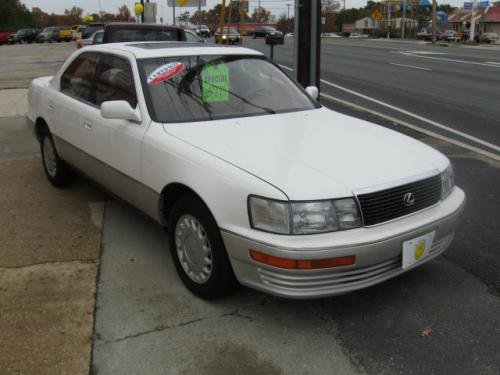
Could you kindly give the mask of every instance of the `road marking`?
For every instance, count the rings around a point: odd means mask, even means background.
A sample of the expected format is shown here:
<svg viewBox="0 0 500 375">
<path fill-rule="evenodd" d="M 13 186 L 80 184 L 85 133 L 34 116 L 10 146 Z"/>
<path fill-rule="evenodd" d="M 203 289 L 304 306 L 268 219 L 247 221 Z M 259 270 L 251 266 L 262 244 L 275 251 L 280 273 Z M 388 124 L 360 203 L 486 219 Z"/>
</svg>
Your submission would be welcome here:
<svg viewBox="0 0 500 375">
<path fill-rule="evenodd" d="M 484 62 L 487 64 L 491 64 L 500 66 L 500 62 L 495 62 L 488 61 Z"/>
<path fill-rule="evenodd" d="M 403 55 L 411 57 L 416 57 L 424 59 L 429 59 L 441 61 L 451 62 L 464 64 L 475 65 L 491 67 L 500 68 L 500 64 L 496 65 L 489 63 L 478 62 L 472 61 L 453 59 L 441 57 L 427 56 L 425 56 L 418 54 L 407 52 L 401 52 Z"/>
<path fill-rule="evenodd" d="M 446 53 L 442 52 L 429 51 L 417 50 L 412 50 L 408 51 L 405 52 L 409 53 L 424 55 L 446 55 Z"/>
<path fill-rule="evenodd" d="M 407 122 L 385 114 L 370 109 L 359 105 L 327 94 L 321 93 L 320 96 L 329 100 L 340 103 L 349 107 L 372 114 L 376 116 L 424 134 L 440 140 L 446 141 L 446 142 L 487 157 L 500 162 L 500 156 L 482 149 L 454 139 L 442 135 Z"/>
<path fill-rule="evenodd" d="M 409 68 L 423 70 L 428 71 L 432 71 L 432 69 L 428 68 L 420 67 L 412 65 L 400 64 L 391 62 L 388 64 L 400 67 L 404 67 Z"/>
<path fill-rule="evenodd" d="M 464 138 L 492 149 L 500 152 L 500 147 L 496 145 L 441 124 L 432 120 L 394 106 L 384 102 L 359 93 L 341 86 L 325 80 L 321 78 L 321 82 L 364 99 L 409 116 L 438 128 L 460 136 Z M 500 158 L 494 154 L 452 139 L 424 129 L 419 127 L 391 117 L 368 109 L 364 107 L 355 105 L 361 109 L 368 112 L 379 115 L 384 118 L 389 119 L 389 118 L 394 119 L 394 121 L 403 125 L 404 122 L 406 126 L 426 134 L 430 135 L 430 133 L 436 134 L 435 138 L 446 140 L 452 143 L 477 152 L 484 155 L 487 154 L 497 160 Z M 281 67 L 289 71 L 293 71 L 293 69 L 283 65 L 278 65 Z M 341 99 L 333 98 L 338 101 Z M 323 96 L 327 94 L 320 94 Z"/>
</svg>

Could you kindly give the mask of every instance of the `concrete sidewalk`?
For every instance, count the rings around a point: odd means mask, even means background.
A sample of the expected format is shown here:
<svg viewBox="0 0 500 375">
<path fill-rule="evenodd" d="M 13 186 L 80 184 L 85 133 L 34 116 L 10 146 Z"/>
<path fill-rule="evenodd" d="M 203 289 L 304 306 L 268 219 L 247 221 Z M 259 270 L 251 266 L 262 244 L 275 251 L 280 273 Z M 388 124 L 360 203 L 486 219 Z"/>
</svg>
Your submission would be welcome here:
<svg viewBox="0 0 500 375">
<path fill-rule="evenodd" d="M 99 265 L 102 219 L 104 196 L 82 180 L 69 190 L 57 189 L 51 186 L 45 177 L 39 156 L 39 146 L 30 130 L 26 127 L 23 115 L 26 110 L 26 89 L 0 90 L 0 255 L 0 373 L 8 374 L 88 374 L 90 364 L 96 279 Z"/>
</svg>

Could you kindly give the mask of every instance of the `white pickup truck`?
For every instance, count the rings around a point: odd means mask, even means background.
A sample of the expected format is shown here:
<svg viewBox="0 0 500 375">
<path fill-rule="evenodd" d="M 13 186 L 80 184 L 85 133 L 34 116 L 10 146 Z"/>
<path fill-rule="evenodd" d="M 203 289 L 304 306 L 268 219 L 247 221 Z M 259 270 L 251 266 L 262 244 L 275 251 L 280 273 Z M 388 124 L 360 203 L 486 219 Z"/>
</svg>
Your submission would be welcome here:
<svg viewBox="0 0 500 375">
<path fill-rule="evenodd" d="M 42 161 L 48 180 L 57 187 L 68 187 L 81 172 L 168 227 L 170 249 L 180 278 L 193 293 L 203 298 L 214 298 L 229 294 L 242 284 L 276 295 L 294 298 L 320 297 L 340 294 L 374 285 L 420 265 L 444 252 L 451 243 L 464 206 L 465 193 L 454 185 L 453 171 L 448 158 L 416 140 L 379 126 L 329 110 L 317 102 L 318 90 L 314 87 L 303 89 L 260 53 L 246 48 L 228 48 L 186 43 L 147 42 L 90 46 L 74 53 L 55 76 L 35 79 L 29 87 L 27 118 L 41 144 Z"/>
</svg>

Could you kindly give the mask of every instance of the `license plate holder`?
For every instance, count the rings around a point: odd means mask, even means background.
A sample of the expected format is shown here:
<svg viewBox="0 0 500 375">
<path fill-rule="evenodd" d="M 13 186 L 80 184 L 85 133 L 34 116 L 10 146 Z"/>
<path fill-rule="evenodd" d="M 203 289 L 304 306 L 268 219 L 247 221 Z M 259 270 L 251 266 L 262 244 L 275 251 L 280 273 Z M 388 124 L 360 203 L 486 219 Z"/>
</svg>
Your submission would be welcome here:
<svg viewBox="0 0 500 375">
<path fill-rule="evenodd" d="M 402 251 L 402 268 L 405 269 L 411 267 L 420 262 L 428 256 L 430 251 L 432 247 L 433 241 L 435 235 L 435 231 L 431 232 L 403 242 Z"/>
</svg>

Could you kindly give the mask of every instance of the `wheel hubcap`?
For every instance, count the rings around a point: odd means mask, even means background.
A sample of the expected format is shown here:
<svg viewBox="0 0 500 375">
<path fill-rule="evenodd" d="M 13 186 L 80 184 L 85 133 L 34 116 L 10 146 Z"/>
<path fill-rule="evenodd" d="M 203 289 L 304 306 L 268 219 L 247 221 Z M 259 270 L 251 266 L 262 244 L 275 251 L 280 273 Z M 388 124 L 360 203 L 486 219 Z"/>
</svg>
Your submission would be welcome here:
<svg viewBox="0 0 500 375">
<path fill-rule="evenodd" d="M 57 171 L 57 167 L 55 151 L 53 145 L 51 141 L 48 137 L 44 137 L 43 144 L 43 159 L 45 167 L 48 173 L 51 177 L 55 177 Z"/>
<path fill-rule="evenodd" d="M 184 271 L 188 275 L 190 279 L 199 284 L 205 283 L 210 277 L 212 270 L 212 249 L 205 230 L 201 224 L 194 216 L 188 215 L 182 215 L 177 222 L 175 230 L 175 242 L 178 257 Z"/>
</svg>

